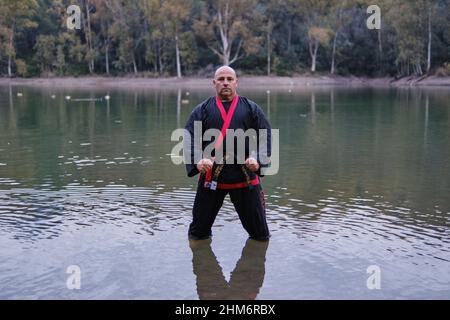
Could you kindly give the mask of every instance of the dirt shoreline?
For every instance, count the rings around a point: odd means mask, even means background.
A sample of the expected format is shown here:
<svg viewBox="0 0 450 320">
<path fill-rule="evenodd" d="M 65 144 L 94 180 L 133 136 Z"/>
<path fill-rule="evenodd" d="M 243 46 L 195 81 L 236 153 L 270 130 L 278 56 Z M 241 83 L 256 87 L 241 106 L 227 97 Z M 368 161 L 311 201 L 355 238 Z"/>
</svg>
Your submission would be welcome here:
<svg viewBox="0 0 450 320">
<path fill-rule="evenodd" d="M 239 78 L 241 88 L 258 89 L 293 87 L 340 86 L 357 87 L 439 87 L 450 87 L 450 77 L 438 77 L 432 76 L 424 78 L 403 78 L 398 80 L 391 78 L 373 78 L 330 76 L 318 76 L 278 77 L 252 76 L 244 76 Z M 90 77 L 34 78 L 0 78 L 0 85 L 43 87 L 109 88 L 207 88 L 211 86 L 211 79 L 207 78 L 202 78 L 188 77 L 180 79 L 176 78 L 144 78 L 122 77 L 106 77 L 94 76 Z"/>
</svg>

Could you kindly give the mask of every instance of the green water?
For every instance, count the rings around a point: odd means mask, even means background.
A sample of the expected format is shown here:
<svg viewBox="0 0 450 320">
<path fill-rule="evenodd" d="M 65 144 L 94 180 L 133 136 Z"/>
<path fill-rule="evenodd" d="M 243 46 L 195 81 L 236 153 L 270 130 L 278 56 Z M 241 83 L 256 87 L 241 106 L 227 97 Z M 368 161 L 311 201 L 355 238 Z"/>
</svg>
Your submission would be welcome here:
<svg viewBox="0 0 450 320">
<path fill-rule="evenodd" d="M 0 88 L 0 298 L 95 298 L 194 299 L 215 297 L 256 299 L 315 299 L 450 298 L 450 196 L 450 90 L 444 88 L 424 89 L 387 89 L 347 88 L 244 90 L 240 92 L 260 105 L 280 135 L 280 169 L 277 175 L 265 177 L 262 183 L 266 194 L 267 216 L 272 237 L 267 249 L 253 249 L 228 199 L 215 222 L 213 244 L 191 250 L 186 238 L 197 179 L 186 178 L 184 167 L 173 165 L 170 155 L 175 144 L 169 139 L 173 130 L 183 127 L 192 109 L 212 93 L 211 89 L 135 90 L 93 90 L 5 87 Z M 66 267 L 77 264 L 83 273 L 81 290 L 66 289 Z M 367 268 L 372 265 L 380 266 L 382 287 L 371 291 L 367 286 Z"/>
</svg>

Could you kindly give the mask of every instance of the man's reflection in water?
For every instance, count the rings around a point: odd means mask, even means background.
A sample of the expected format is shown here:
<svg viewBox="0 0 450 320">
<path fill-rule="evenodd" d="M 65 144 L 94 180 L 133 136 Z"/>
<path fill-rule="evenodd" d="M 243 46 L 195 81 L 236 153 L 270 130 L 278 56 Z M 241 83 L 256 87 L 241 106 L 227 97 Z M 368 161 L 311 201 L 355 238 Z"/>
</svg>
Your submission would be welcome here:
<svg viewBox="0 0 450 320">
<path fill-rule="evenodd" d="M 252 300 L 256 298 L 263 283 L 265 274 L 265 257 L 269 241 L 257 241 L 248 239 L 242 251 L 241 257 L 237 263 L 235 268 L 231 274 L 230 282 L 226 281 L 221 268 L 211 247 L 211 239 L 206 240 L 190 240 L 189 244 L 193 253 L 193 270 L 197 280 L 197 290 L 200 300 L 216 299 L 220 300 L 229 299 L 239 299 Z"/>
</svg>

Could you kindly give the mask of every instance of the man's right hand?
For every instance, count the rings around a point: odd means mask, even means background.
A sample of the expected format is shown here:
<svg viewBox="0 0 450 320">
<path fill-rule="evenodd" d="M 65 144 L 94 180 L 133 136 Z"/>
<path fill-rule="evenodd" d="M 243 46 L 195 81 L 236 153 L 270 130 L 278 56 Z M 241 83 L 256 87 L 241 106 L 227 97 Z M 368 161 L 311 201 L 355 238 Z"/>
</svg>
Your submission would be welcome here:
<svg viewBox="0 0 450 320">
<path fill-rule="evenodd" d="M 197 165 L 197 168 L 200 173 L 204 173 L 212 168 L 213 164 L 213 162 L 209 159 L 205 158 L 201 160 L 200 160 Z"/>
</svg>

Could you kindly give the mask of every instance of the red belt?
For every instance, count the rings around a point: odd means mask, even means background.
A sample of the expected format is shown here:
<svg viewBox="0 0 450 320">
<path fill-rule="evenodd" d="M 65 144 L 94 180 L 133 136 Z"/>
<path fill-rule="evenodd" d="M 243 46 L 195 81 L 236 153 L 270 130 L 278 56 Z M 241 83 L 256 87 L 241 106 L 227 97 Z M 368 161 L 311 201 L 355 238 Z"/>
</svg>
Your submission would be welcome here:
<svg viewBox="0 0 450 320">
<path fill-rule="evenodd" d="M 218 189 L 236 189 L 248 187 L 248 183 L 246 182 L 243 182 L 239 183 L 218 183 L 217 186 Z M 255 186 L 259 184 L 260 183 L 258 175 L 257 177 L 256 175 L 255 179 L 251 180 L 250 182 L 252 186 Z M 211 182 L 205 181 L 204 186 L 208 188 Z"/>
</svg>

